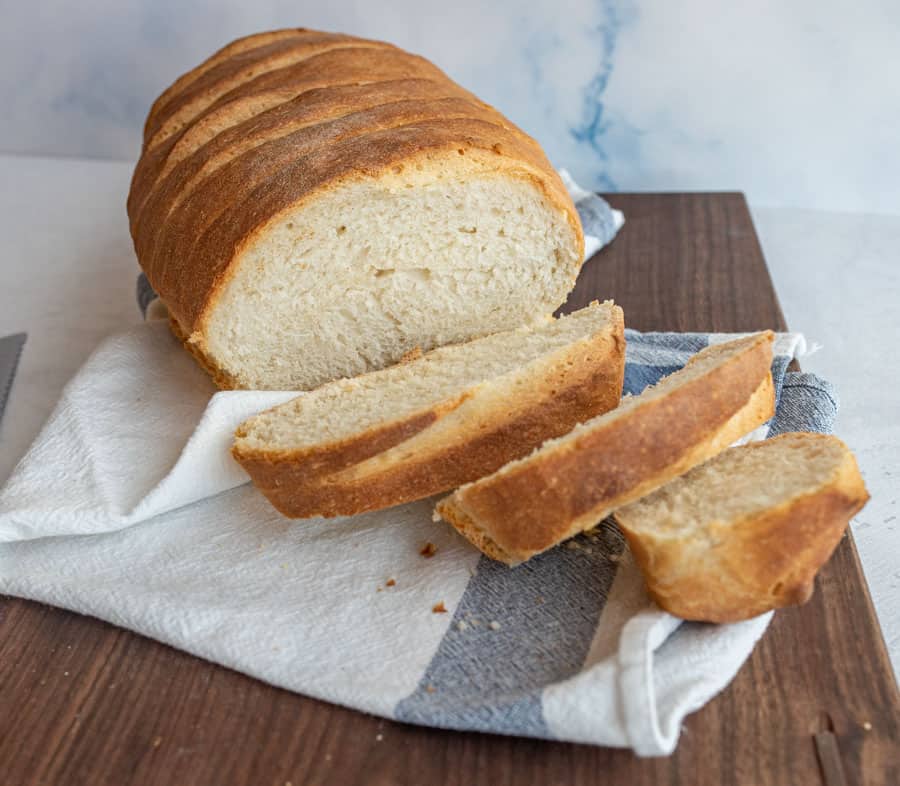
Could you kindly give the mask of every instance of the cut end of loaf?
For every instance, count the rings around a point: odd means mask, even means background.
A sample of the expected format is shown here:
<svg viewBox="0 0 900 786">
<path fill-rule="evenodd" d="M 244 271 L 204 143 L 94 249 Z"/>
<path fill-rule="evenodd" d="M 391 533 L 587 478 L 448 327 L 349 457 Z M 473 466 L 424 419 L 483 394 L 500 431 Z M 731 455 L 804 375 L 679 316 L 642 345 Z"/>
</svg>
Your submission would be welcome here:
<svg viewBox="0 0 900 786">
<path fill-rule="evenodd" d="M 288 212 L 251 243 L 234 265 L 234 273 L 212 305 L 202 333 L 202 350 L 208 361 L 241 387 L 309 390 L 338 377 L 351 377 L 395 363 L 415 349 L 427 350 L 541 320 L 564 301 L 581 266 L 579 237 L 532 179 L 480 174 L 465 179 L 442 173 L 442 161 L 430 161 L 428 183 L 417 170 L 382 180 L 362 180 L 339 187 L 309 205 Z"/>
<path fill-rule="evenodd" d="M 661 607 L 682 618 L 715 622 L 731 622 L 749 618 L 776 608 L 804 603 L 812 593 L 815 575 L 833 551 L 851 518 L 866 503 L 868 496 L 853 455 L 837 437 L 808 433 L 794 433 L 730 449 L 642 499 L 615 512 L 616 517 L 645 576 L 650 593 Z"/>
</svg>

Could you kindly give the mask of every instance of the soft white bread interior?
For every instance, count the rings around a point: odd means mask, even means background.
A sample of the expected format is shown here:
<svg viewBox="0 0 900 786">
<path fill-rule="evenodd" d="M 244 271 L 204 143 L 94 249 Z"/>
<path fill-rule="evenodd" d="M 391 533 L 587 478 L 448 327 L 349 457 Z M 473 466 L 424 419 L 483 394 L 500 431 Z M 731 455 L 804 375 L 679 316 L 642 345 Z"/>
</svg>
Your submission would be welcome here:
<svg viewBox="0 0 900 786">
<path fill-rule="evenodd" d="M 436 514 L 453 525 L 488 556 L 515 565 L 593 526 L 615 509 L 638 498 L 721 451 L 774 415 L 774 393 L 771 375 L 773 333 L 765 332 L 706 348 L 691 359 L 686 366 L 639 395 L 625 398 L 618 408 L 582 424 L 564 436 L 548 441 L 528 457 L 512 462 L 491 475 L 465 485 L 437 505 Z"/>
<path fill-rule="evenodd" d="M 869 499 L 854 457 L 844 443 L 832 436 L 809 433 L 788 433 L 772 439 L 732 448 L 643 498 L 616 511 L 615 518 L 626 537 L 651 594 L 661 607 L 685 619 L 719 622 L 742 620 L 778 607 L 805 602 L 812 593 L 814 576 L 838 543 L 850 519 Z"/>
<path fill-rule="evenodd" d="M 227 368 L 241 387 L 313 388 L 337 377 L 350 377 L 394 363 L 415 346 L 425 350 L 537 321 L 551 313 L 571 289 L 581 253 L 571 230 L 537 188 L 527 180 L 485 175 L 463 179 L 460 171 L 447 180 L 430 167 L 427 174 L 348 185 L 284 216 L 244 252 L 207 322 L 204 350 L 220 367 Z"/>
<path fill-rule="evenodd" d="M 525 455 L 545 439 L 567 432 L 575 425 L 619 404 L 624 371 L 624 329 L 621 309 L 609 302 L 591 305 L 564 317 L 438 349 L 404 363 L 350 379 L 335 381 L 246 421 L 237 430 L 233 452 L 256 484 L 283 513 L 296 517 L 346 515 L 428 496 L 493 471 L 512 458 Z"/>
</svg>

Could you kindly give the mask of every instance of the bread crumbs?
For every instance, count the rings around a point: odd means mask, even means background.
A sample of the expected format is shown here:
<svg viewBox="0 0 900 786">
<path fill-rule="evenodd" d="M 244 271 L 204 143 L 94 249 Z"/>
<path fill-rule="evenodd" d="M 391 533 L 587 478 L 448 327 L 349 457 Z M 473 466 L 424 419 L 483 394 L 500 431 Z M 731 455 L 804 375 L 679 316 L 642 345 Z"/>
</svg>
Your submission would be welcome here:
<svg viewBox="0 0 900 786">
<path fill-rule="evenodd" d="M 468 629 L 468 624 L 464 621 L 460 620 L 457 624 L 457 629 L 460 631 L 464 631 Z"/>
<path fill-rule="evenodd" d="M 491 621 L 489 624 L 489 628 L 492 630 L 496 631 L 500 629 L 501 627 L 500 623 L 496 621 Z"/>
<path fill-rule="evenodd" d="M 436 546 L 432 542 L 427 542 L 420 551 L 421 555 L 426 558 L 430 558 L 434 556 L 437 550 Z"/>
<path fill-rule="evenodd" d="M 436 687 L 430 684 L 425 686 L 425 691 L 428 693 L 436 693 Z"/>
<path fill-rule="evenodd" d="M 432 607 L 432 613 L 448 613 L 443 600 Z"/>
<path fill-rule="evenodd" d="M 386 586 L 391 587 L 395 586 L 396 582 L 394 578 L 390 578 L 385 582 Z"/>
</svg>

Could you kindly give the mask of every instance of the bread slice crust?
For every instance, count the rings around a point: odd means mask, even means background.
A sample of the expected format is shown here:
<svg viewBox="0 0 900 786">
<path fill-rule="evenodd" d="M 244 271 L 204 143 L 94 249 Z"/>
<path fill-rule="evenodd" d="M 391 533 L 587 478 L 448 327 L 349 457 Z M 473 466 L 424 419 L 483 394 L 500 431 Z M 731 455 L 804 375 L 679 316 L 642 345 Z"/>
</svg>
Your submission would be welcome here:
<svg viewBox="0 0 900 786">
<path fill-rule="evenodd" d="M 529 364 L 525 368 L 479 384 L 436 405 L 398 421 L 387 423 L 340 441 L 298 450 L 262 451 L 241 446 L 241 429 L 232 452 L 256 485 L 282 514 L 296 518 L 349 515 L 396 505 L 437 494 L 494 471 L 512 459 L 525 455 L 546 439 L 569 432 L 576 424 L 616 407 L 622 392 L 625 352 L 624 325 L 621 309 L 613 306 L 611 328 L 579 340 Z"/>
<path fill-rule="evenodd" d="M 621 506 L 644 495 L 714 455 L 774 416 L 774 389 L 771 376 L 773 334 L 769 331 L 731 342 L 738 349 L 723 362 L 658 398 L 586 424 L 573 437 L 545 446 L 528 457 L 462 488 L 437 504 L 436 512 L 490 557 L 515 565 L 594 525 Z M 700 352 L 686 367 L 685 371 L 707 351 L 722 351 L 723 345 Z"/>
<path fill-rule="evenodd" d="M 660 607 L 684 619 L 722 623 L 744 620 L 776 608 L 804 603 L 813 593 L 815 575 L 837 546 L 851 518 L 864 506 L 869 497 L 853 454 L 836 436 L 788 433 L 772 439 L 730 449 L 776 454 L 798 440 L 810 443 L 836 443 L 845 452 L 840 462 L 826 475 L 800 493 L 794 493 L 762 509 L 728 520 L 718 521 L 696 512 L 697 527 L 678 533 L 667 532 L 663 522 L 656 530 L 644 520 L 655 496 L 618 510 L 614 515 L 645 578 L 648 591 Z M 692 472 L 672 484 L 689 484 L 695 481 Z M 717 458 L 727 460 L 730 450 Z"/>
</svg>

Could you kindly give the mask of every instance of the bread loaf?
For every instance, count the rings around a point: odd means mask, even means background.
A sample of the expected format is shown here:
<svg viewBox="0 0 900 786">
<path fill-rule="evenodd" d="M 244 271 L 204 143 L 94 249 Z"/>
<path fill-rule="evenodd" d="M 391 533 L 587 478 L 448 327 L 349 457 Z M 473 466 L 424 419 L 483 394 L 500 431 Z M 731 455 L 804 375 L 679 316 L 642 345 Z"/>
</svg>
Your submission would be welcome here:
<svg viewBox="0 0 900 786">
<path fill-rule="evenodd" d="M 618 408 L 580 425 L 570 433 L 550 441 L 524 459 L 511 462 L 493 474 L 462 487 L 438 504 L 435 511 L 490 557 L 514 565 L 594 526 L 612 511 L 644 495 L 714 455 L 774 415 L 774 392 L 771 371 L 773 333 L 767 332 L 704 348 L 679 370 L 637 396 L 624 399 Z"/>
<path fill-rule="evenodd" d="M 836 437 L 809 433 L 793 433 L 730 449 L 638 501 L 616 511 L 615 516 L 645 577 L 649 592 L 661 607 L 684 619 L 727 623 L 752 617 L 774 608 L 805 602 L 813 591 L 814 576 L 836 547 L 851 517 L 861 509 L 869 497 L 851 451 Z"/>
<path fill-rule="evenodd" d="M 426 60 L 385 43 L 299 29 L 266 33 L 237 40 L 176 81 L 154 104 L 146 121 L 143 149 L 133 177 L 128 203 L 131 231 L 139 263 L 171 314 L 173 328 L 222 387 L 302 390 L 390 365 L 418 346 L 424 350 L 535 322 L 559 307 L 574 284 L 583 256 L 583 235 L 573 203 L 537 143 Z"/>
<path fill-rule="evenodd" d="M 611 303 L 595 304 L 560 319 L 438 349 L 411 361 L 353 379 L 332 382 L 248 420 L 238 428 L 233 453 L 263 493 L 283 514 L 294 517 L 349 515 L 418 499 L 453 488 L 493 471 L 512 459 L 525 455 L 546 439 L 568 432 L 576 424 L 618 405 L 623 383 L 625 348 L 622 311 Z"/>
</svg>

